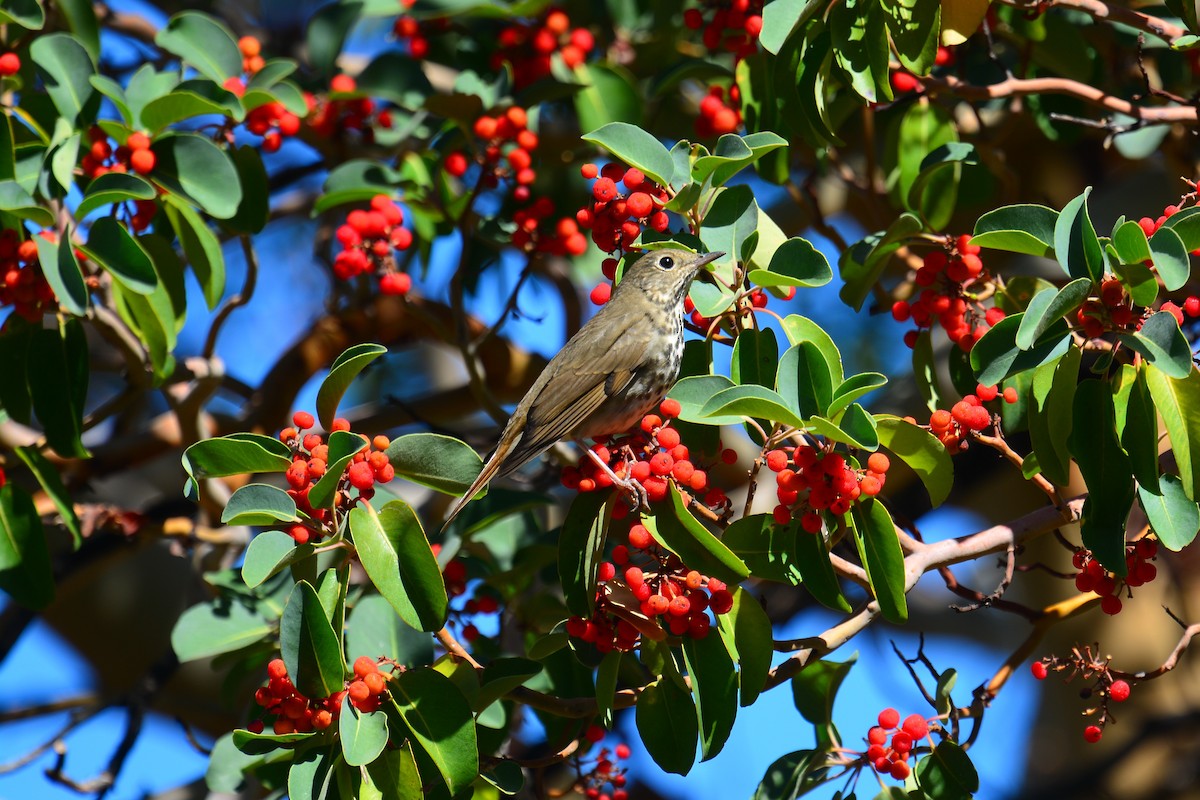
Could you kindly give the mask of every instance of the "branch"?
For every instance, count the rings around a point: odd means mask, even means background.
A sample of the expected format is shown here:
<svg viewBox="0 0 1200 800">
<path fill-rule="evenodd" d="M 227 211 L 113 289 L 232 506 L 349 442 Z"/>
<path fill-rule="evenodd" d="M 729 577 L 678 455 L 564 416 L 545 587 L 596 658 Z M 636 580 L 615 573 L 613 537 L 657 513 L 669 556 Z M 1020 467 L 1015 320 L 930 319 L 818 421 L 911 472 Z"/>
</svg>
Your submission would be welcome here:
<svg viewBox="0 0 1200 800">
<path fill-rule="evenodd" d="M 1084 12 L 1098 20 L 1104 20 L 1125 25 L 1153 35 L 1171 43 L 1187 33 L 1184 28 L 1157 17 L 1142 12 L 1096 0 L 1038 0 L 1032 3 L 1015 0 L 999 0 L 1004 4 L 1025 10 L 1034 10 L 1041 12 L 1053 7 L 1060 7 Z"/>
<path fill-rule="evenodd" d="M 258 260 L 251 238 L 248 234 L 239 235 L 246 263 L 246 276 L 242 291 L 228 299 L 214 317 L 207 336 L 202 353 L 203 358 L 211 359 L 215 351 L 217 341 L 221 328 L 234 310 L 247 304 L 252 298 L 256 287 L 258 271 Z"/>
</svg>

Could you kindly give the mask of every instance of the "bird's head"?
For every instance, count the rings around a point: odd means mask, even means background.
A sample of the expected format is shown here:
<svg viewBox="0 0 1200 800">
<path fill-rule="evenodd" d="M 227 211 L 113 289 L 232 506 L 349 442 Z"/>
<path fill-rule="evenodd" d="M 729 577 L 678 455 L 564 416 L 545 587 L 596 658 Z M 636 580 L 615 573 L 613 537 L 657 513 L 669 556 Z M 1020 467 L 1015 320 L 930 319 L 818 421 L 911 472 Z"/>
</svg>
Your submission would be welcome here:
<svg viewBox="0 0 1200 800">
<path fill-rule="evenodd" d="M 706 266 L 726 254 L 718 251 L 702 254 L 676 249 L 658 249 L 645 253 L 626 269 L 616 291 L 621 292 L 637 290 L 654 302 L 663 305 L 682 303 L 693 279 L 699 275 L 707 276 Z"/>
</svg>

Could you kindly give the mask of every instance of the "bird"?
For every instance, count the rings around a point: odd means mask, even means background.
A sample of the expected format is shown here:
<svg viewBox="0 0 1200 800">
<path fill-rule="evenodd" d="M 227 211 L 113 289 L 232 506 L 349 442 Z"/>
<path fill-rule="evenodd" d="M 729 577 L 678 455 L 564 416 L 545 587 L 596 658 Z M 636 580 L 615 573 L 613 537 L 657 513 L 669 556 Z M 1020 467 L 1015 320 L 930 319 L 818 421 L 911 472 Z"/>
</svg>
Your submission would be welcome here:
<svg viewBox="0 0 1200 800">
<path fill-rule="evenodd" d="M 658 249 L 645 252 L 624 273 L 608 300 L 566 343 L 550 361 L 516 407 L 503 430 L 497 446 L 465 494 L 454 504 L 442 528 L 447 527 L 484 486 L 494 479 L 509 474 L 564 439 L 596 438 L 628 430 L 663 399 L 678 375 L 684 347 L 683 326 L 685 299 L 693 279 L 709 264 L 726 254 L 718 251 L 701 254 L 679 249 Z"/>
</svg>

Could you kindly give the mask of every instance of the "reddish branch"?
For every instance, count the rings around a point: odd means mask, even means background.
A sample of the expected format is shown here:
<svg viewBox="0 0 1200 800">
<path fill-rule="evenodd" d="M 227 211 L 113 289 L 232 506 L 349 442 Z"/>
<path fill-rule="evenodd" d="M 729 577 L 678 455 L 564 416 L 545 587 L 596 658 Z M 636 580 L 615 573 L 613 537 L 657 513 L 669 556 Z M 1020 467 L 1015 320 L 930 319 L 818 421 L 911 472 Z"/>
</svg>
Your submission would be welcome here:
<svg viewBox="0 0 1200 800">
<path fill-rule="evenodd" d="M 1022 2 L 1018 0 L 999 0 L 1004 4 L 1022 9 L 1043 12 L 1054 6 L 1083 12 L 1096 19 L 1122 24 L 1153 35 L 1171 43 L 1187 33 L 1184 28 L 1157 17 L 1142 12 L 1096 0 L 1035 0 L 1035 2 Z"/>
</svg>

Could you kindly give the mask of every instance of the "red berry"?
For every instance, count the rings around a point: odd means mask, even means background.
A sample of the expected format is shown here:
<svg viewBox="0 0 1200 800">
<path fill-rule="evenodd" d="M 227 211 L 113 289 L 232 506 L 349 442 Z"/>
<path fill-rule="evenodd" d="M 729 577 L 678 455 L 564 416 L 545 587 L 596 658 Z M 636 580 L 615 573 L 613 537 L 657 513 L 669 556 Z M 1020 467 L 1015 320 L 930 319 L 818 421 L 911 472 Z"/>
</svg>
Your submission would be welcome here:
<svg viewBox="0 0 1200 800">
<path fill-rule="evenodd" d="M 924 717 L 918 714 L 913 714 L 905 719 L 902 727 L 903 731 L 907 734 L 914 740 L 921 739 L 928 735 L 929 727 Z"/>
<path fill-rule="evenodd" d="M 589 297 L 592 303 L 599 306 L 607 303 L 611 296 L 612 289 L 612 285 L 608 283 L 600 283 L 590 292 Z"/>
<path fill-rule="evenodd" d="M 1031 671 L 1036 680 L 1044 680 L 1048 675 L 1048 670 L 1044 662 L 1039 661 L 1031 663 Z"/>
<path fill-rule="evenodd" d="M 1088 743 L 1097 743 L 1102 737 L 1102 729 L 1095 725 L 1091 725 L 1084 728 L 1083 736 Z"/>
<path fill-rule="evenodd" d="M 369 463 L 365 461 L 351 464 L 348 470 L 348 476 L 350 484 L 361 491 L 372 488 L 375 482 L 374 472 Z"/>
<path fill-rule="evenodd" d="M 8 77 L 14 75 L 20 70 L 21 64 L 19 57 L 14 53 L 9 52 L 0 56 L 0 77 Z"/>
<path fill-rule="evenodd" d="M 880 712 L 878 716 L 878 725 L 886 730 L 890 730 L 896 728 L 900 721 L 900 713 L 895 709 L 889 707 Z"/>
<path fill-rule="evenodd" d="M 135 150 L 130 154 L 129 163 L 132 169 L 139 174 L 147 174 L 153 171 L 156 165 L 156 156 L 154 152 L 148 149 Z"/>
<path fill-rule="evenodd" d="M 1124 702 L 1130 695 L 1131 687 L 1127 681 L 1119 679 L 1113 682 L 1108 690 L 1108 694 L 1111 699 L 1116 702 Z"/>
</svg>

